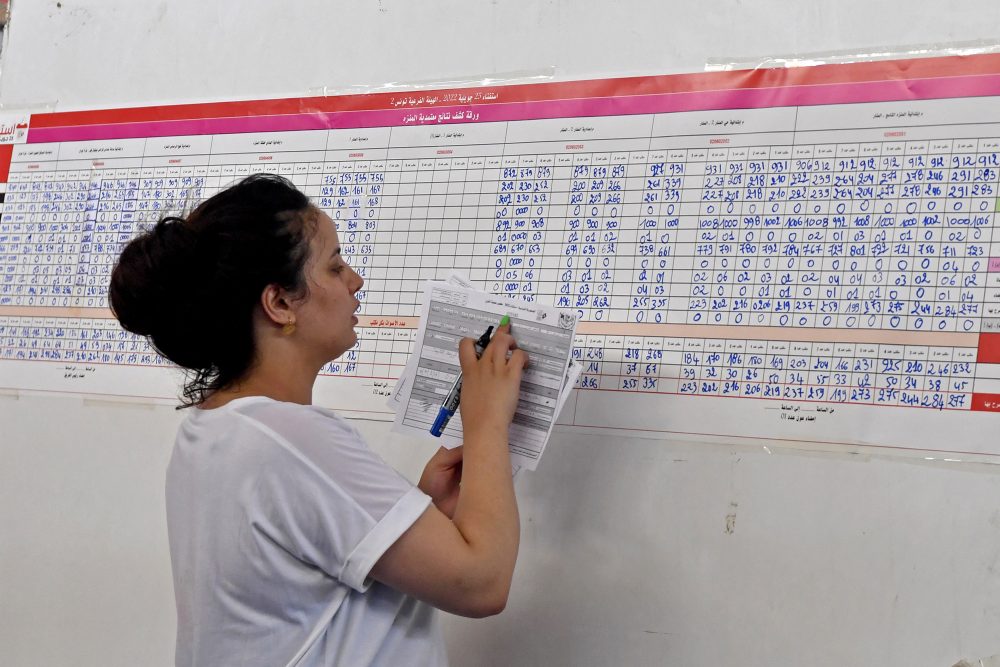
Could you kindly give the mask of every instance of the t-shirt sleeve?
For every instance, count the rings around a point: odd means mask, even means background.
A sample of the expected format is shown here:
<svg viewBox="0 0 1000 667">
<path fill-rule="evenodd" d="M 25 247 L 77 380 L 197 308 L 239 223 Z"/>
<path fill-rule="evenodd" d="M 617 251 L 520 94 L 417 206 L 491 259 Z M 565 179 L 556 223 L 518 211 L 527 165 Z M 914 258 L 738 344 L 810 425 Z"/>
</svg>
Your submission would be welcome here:
<svg viewBox="0 0 1000 667">
<path fill-rule="evenodd" d="M 264 456 L 248 497 L 248 515 L 254 540 L 265 541 L 264 550 L 273 545 L 295 558 L 319 568 L 355 590 L 364 591 L 370 586 L 369 573 L 380 557 L 421 515 L 431 502 L 430 498 L 388 465 L 369 448 L 355 429 L 331 413 L 315 408 L 278 404 L 266 406 L 252 415 L 243 415 L 253 427 L 273 442 L 273 449 Z"/>
</svg>

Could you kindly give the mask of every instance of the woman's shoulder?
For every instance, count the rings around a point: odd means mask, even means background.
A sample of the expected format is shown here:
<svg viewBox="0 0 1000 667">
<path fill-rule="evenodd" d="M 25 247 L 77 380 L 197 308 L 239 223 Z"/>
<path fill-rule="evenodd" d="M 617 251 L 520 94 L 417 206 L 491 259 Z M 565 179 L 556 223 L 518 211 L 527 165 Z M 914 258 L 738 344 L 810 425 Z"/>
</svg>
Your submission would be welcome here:
<svg viewBox="0 0 1000 667">
<path fill-rule="evenodd" d="M 182 427 L 178 439 L 179 450 L 199 460 L 216 456 L 232 460 L 245 460 L 255 468 L 289 471 L 302 468 L 322 472 L 326 478 L 339 471 L 375 466 L 385 466 L 384 461 L 372 450 L 354 427 L 333 411 L 322 407 L 279 401 L 262 396 L 236 398 L 220 407 L 191 414 L 189 422 Z"/>
<path fill-rule="evenodd" d="M 229 409 L 247 426 L 264 435 L 269 442 L 266 452 L 257 453 L 275 464 L 274 470 L 290 474 L 287 462 L 294 460 L 323 479 L 340 487 L 356 485 L 361 480 L 376 480 L 381 487 L 387 485 L 390 477 L 394 480 L 400 475 L 372 450 L 357 429 L 332 410 L 318 406 L 283 402 L 261 397 L 260 400 L 244 400 Z"/>
<path fill-rule="evenodd" d="M 252 488 L 254 493 L 246 499 L 247 506 L 258 507 L 278 498 L 296 497 L 299 504 L 307 504 L 310 500 L 349 497 L 352 505 L 363 506 L 372 517 L 383 514 L 413 486 L 372 450 L 354 427 L 333 411 L 322 407 L 277 401 L 264 397 L 243 397 L 220 407 L 191 415 L 192 422 L 186 426 L 196 437 L 179 441 L 171 464 L 175 479 L 183 480 L 188 475 L 202 479 L 198 471 L 212 470 L 219 472 L 206 477 L 217 484 L 238 490 Z"/>
<path fill-rule="evenodd" d="M 332 410 L 318 406 L 279 401 L 263 396 L 256 396 L 233 400 L 220 410 L 228 410 L 235 418 L 249 421 L 266 430 L 273 431 L 275 435 L 291 438 L 297 440 L 303 437 L 315 437 L 360 439 L 357 430 Z"/>
</svg>

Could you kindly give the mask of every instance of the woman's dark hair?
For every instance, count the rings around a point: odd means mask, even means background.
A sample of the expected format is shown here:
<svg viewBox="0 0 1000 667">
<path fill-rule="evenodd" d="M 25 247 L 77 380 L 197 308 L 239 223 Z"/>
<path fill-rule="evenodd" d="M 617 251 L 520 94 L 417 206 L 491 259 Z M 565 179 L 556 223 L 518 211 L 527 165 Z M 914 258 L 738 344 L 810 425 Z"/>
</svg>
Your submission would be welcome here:
<svg viewBox="0 0 1000 667">
<path fill-rule="evenodd" d="M 208 394 L 238 380 L 253 364 L 256 350 L 252 322 L 254 309 L 264 288 L 273 283 L 293 293 L 306 294 L 304 268 L 315 221 L 314 209 L 306 196 L 285 179 L 268 173 L 250 176 L 199 204 L 186 218 L 166 216 L 151 229 L 130 241 L 121 253 L 110 279 L 109 303 L 123 329 L 147 337 L 157 352 L 188 371 L 181 408 L 202 403 Z"/>
</svg>

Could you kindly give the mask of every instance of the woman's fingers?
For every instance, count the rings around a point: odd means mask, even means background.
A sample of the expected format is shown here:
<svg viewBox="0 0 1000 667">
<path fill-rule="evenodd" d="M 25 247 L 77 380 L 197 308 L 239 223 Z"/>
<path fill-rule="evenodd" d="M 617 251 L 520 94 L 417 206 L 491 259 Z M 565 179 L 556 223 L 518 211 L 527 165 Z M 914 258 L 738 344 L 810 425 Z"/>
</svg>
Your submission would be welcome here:
<svg viewBox="0 0 1000 667">
<path fill-rule="evenodd" d="M 489 365 L 499 369 L 513 367 L 520 370 L 526 367 L 528 363 L 528 356 L 524 351 L 519 349 L 515 339 L 510 333 L 510 325 L 508 324 L 497 328 L 481 358 L 477 359 L 474 339 L 470 338 L 462 338 L 459 344 L 459 361 L 464 375 L 474 372 L 477 362 L 484 368 Z"/>
<path fill-rule="evenodd" d="M 496 364 L 501 365 L 505 363 L 508 350 L 513 338 L 507 333 L 495 335 L 490 345 L 490 356 L 492 361 Z"/>
<path fill-rule="evenodd" d="M 461 445 L 451 449 L 442 447 L 433 455 L 432 459 L 439 467 L 444 468 L 453 467 L 462 461 L 463 457 L 463 449 Z"/>
<path fill-rule="evenodd" d="M 462 338 L 459 344 L 459 361 L 463 374 L 468 373 L 472 371 L 472 367 L 476 364 L 477 360 L 474 341 L 470 338 Z"/>
</svg>

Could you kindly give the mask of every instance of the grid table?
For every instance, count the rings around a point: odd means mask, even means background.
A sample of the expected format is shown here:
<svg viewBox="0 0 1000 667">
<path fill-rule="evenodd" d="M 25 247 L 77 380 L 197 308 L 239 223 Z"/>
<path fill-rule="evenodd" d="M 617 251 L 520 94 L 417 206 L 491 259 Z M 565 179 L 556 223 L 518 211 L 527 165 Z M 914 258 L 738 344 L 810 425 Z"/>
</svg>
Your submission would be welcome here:
<svg viewBox="0 0 1000 667">
<path fill-rule="evenodd" d="M 368 385 L 397 378 L 413 345 L 422 283 L 457 270 L 488 291 L 514 298 L 552 302 L 582 318 L 574 356 L 584 366 L 578 385 L 587 401 L 631 395 L 635 405 L 654 405 L 666 396 L 916 409 L 938 412 L 996 411 L 1000 405 L 1000 238 L 994 239 L 1000 184 L 1000 60 L 987 56 L 971 64 L 988 75 L 972 93 L 954 94 L 969 62 L 949 65 L 919 95 L 899 101 L 889 82 L 883 99 L 854 100 L 847 84 L 829 86 L 823 103 L 789 85 L 766 102 L 739 106 L 756 88 L 735 87 L 726 105 L 699 90 L 683 105 L 670 95 L 603 95 L 558 105 L 586 86 L 537 89 L 510 106 L 482 97 L 475 112 L 419 114 L 399 97 L 340 122 L 334 113 L 276 126 L 264 103 L 245 103 L 245 120 L 112 123 L 113 112 L 91 115 L 87 124 L 52 113 L 10 152 L 0 220 L 0 363 L 71 362 L 156 370 L 168 366 L 145 342 L 118 329 L 107 310 L 107 280 L 121 246 L 166 215 L 183 215 L 198 202 L 246 175 L 268 172 L 286 176 L 335 221 L 346 258 L 365 280 L 358 345 L 324 368 L 324 376 Z M 9 388 L 66 389 L 56 378 L 48 386 L 11 382 Z M 567 421 L 588 425 L 578 409 Z M 683 88 L 684 77 L 669 77 L 670 86 Z M 461 98 L 442 93 L 438 105 Z"/>
</svg>

